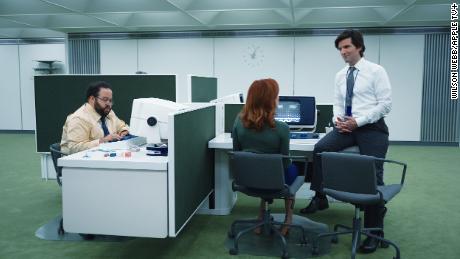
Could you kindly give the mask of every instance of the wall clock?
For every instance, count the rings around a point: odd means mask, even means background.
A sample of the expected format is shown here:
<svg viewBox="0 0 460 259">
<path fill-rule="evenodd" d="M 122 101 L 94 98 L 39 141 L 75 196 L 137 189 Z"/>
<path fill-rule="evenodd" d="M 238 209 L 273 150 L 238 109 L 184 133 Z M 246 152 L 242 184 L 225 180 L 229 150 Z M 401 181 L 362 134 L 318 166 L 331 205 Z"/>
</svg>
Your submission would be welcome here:
<svg viewBox="0 0 460 259">
<path fill-rule="evenodd" d="M 261 65 L 263 63 L 264 59 L 264 52 L 261 46 L 256 44 L 252 44 L 250 45 L 244 49 L 243 54 L 243 59 L 244 63 L 250 67 L 257 67 Z"/>
</svg>

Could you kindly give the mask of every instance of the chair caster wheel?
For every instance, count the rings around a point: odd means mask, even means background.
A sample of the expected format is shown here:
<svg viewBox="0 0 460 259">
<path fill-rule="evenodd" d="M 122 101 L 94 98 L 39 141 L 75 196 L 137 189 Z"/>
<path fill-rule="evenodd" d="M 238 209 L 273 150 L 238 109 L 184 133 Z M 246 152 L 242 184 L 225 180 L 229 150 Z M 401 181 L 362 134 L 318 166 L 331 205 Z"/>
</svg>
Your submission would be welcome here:
<svg viewBox="0 0 460 259">
<path fill-rule="evenodd" d="M 229 254 L 232 255 L 237 255 L 238 254 L 238 250 L 234 248 L 233 248 L 229 250 Z"/>
<path fill-rule="evenodd" d="M 280 257 L 283 259 L 288 259 L 289 257 L 289 256 L 288 252 L 284 252 L 282 256 Z"/>
<path fill-rule="evenodd" d="M 332 236 L 331 241 L 331 243 L 337 244 L 338 242 L 338 237 L 336 236 Z"/>
<path fill-rule="evenodd" d="M 229 238 L 233 239 L 235 236 L 230 230 L 227 234 L 228 238 Z"/>
</svg>

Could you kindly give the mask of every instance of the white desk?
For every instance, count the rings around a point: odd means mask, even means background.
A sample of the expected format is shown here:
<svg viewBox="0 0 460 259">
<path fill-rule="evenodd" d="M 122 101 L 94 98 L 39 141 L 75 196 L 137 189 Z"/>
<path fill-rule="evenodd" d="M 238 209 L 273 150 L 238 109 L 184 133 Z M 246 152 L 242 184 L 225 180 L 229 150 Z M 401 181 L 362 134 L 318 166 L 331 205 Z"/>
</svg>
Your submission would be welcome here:
<svg viewBox="0 0 460 259">
<path fill-rule="evenodd" d="M 62 189 L 64 228 L 68 232 L 96 234 L 163 238 L 168 236 L 168 186 L 167 182 L 168 170 L 168 157 L 154 157 L 146 155 L 144 149 L 139 152 L 132 152 L 132 157 L 128 158 L 121 157 L 119 151 L 116 157 L 104 157 L 104 152 L 91 150 L 81 152 L 58 159 L 59 166 L 63 166 L 62 175 L 63 182 Z"/>
<path fill-rule="evenodd" d="M 230 133 L 223 133 L 208 142 L 208 148 L 215 149 L 215 180 L 214 203 L 214 209 L 209 209 L 209 204 L 206 204 L 208 207 L 202 207 L 200 212 L 202 213 L 218 215 L 229 215 L 236 201 L 236 193 L 232 191 L 231 185 L 232 181 L 232 177 L 229 172 L 228 165 L 228 157 L 227 152 L 233 149 L 232 139 Z M 290 139 L 290 151 L 306 151 L 310 152 L 313 151 L 315 145 L 319 139 Z M 320 138 L 324 136 L 324 134 L 320 134 Z"/>
</svg>

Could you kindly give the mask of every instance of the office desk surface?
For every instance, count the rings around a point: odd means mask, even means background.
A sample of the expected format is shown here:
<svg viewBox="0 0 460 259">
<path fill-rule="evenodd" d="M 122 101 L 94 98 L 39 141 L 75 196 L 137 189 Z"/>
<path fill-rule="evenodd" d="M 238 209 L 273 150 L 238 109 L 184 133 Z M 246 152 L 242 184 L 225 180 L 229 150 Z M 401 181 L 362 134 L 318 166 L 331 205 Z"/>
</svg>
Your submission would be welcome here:
<svg viewBox="0 0 460 259">
<path fill-rule="evenodd" d="M 164 238 L 168 236 L 168 157 L 157 157 L 147 156 L 144 147 L 138 152 L 132 152 L 130 157 L 123 157 L 122 153 L 127 151 L 117 151 L 117 157 L 105 157 L 106 152 L 95 149 L 81 152 L 58 159 L 59 165 L 63 167 L 62 172 L 62 193 L 64 228 L 67 232 L 95 234 L 144 237 Z"/>
<path fill-rule="evenodd" d="M 69 167 L 97 168 L 116 169 L 145 170 L 167 170 L 168 156 L 150 156 L 146 155 L 146 150 L 144 145 L 139 152 L 131 152 L 131 157 L 123 157 L 122 153 L 127 151 L 116 150 L 117 155 L 115 157 L 105 156 L 104 155 L 110 153 L 101 151 L 97 148 L 95 148 L 70 155 L 59 159 L 58 166 Z"/>
<path fill-rule="evenodd" d="M 223 133 L 214 138 L 214 139 L 210 140 L 208 144 L 208 148 L 217 149 L 222 149 L 231 150 L 233 147 L 231 135 L 230 133 Z M 314 146 L 318 141 L 320 139 L 291 139 L 290 142 L 290 150 L 303 151 L 313 151 L 314 147 Z M 322 134 L 321 132 L 320 137 L 320 138 L 324 136 L 323 132 Z"/>
</svg>

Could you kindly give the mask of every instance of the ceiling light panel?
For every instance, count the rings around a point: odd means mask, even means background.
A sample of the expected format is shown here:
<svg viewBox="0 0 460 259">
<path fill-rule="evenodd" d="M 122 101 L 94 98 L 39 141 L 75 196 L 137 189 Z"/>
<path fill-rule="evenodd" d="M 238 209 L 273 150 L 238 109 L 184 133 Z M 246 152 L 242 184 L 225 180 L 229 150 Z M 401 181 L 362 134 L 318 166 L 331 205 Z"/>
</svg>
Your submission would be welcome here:
<svg viewBox="0 0 460 259">
<path fill-rule="evenodd" d="M 128 23 L 131 18 L 132 18 L 134 14 L 132 13 L 99 13 L 95 14 L 92 14 L 93 17 L 96 17 L 110 22 L 118 25 L 123 26 Z"/>
<path fill-rule="evenodd" d="M 52 14 L 69 13 L 72 12 L 64 8 L 49 4 L 45 2 L 37 0 L 0 0 L 0 15 L 12 15 L 35 14 Z"/>
<path fill-rule="evenodd" d="M 14 20 L 20 23 L 28 24 L 35 27 L 46 27 L 49 17 L 49 15 L 19 15 L 17 16 L 2 16 L 2 18 L 4 18 Z"/>
<path fill-rule="evenodd" d="M 255 24 L 253 25 L 264 24 L 289 24 L 290 22 L 283 17 L 277 13 L 273 11 L 268 11 L 262 10 L 264 11 L 236 11 L 222 12 L 212 21 L 216 25 L 228 25 L 232 24 L 236 25 Z"/>
<path fill-rule="evenodd" d="M 111 12 L 140 12 L 173 11 L 177 11 L 177 8 L 175 7 L 167 1 L 161 0 L 97 0 L 90 3 L 85 11 L 90 13 Z"/>
<path fill-rule="evenodd" d="M 349 0 L 345 1 L 341 0 L 293 0 L 295 8 L 313 8 L 317 9 L 330 8 L 343 8 L 366 7 L 379 7 L 391 5 L 406 5 L 407 3 L 403 0 Z"/>
<path fill-rule="evenodd" d="M 358 8 L 352 9 L 333 8 L 329 9 L 314 9 L 298 23 L 314 23 L 318 24 L 325 23 L 332 23 L 330 24 L 339 23 L 348 23 L 371 22 L 376 23 L 384 21 L 383 17 L 372 8 Z"/>
<path fill-rule="evenodd" d="M 446 4 L 447 5 L 422 5 L 414 6 L 410 8 L 393 19 L 395 21 L 446 21 L 446 26 L 449 25 L 450 13 L 450 5 Z"/>
<path fill-rule="evenodd" d="M 180 12 L 157 12 L 153 13 L 138 13 L 134 14 L 131 18 L 126 24 L 126 26 L 134 27 L 139 26 L 167 26 L 188 25 L 186 26 L 195 25 L 201 25 L 199 22 L 191 17 Z"/>
<path fill-rule="evenodd" d="M 89 4 L 94 1 L 99 1 L 97 0 L 37 0 L 39 1 L 43 1 L 47 3 L 51 6 L 58 6 L 71 11 L 74 12 L 79 13 L 85 12 Z"/>
<path fill-rule="evenodd" d="M 13 20 L 11 20 L 3 18 L 0 17 L 0 28 L 19 28 L 32 27 L 28 25 L 22 23 L 16 22 Z"/>
<path fill-rule="evenodd" d="M 279 0 L 217 0 L 197 0 L 191 2 L 186 5 L 182 4 L 186 10 L 206 10 L 221 11 L 244 10 L 265 10 L 283 8 L 290 8 L 290 6 Z M 181 4 L 179 0 L 178 4 Z"/>
<path fill-rule="evenodd" d="M 48 22 L 47 27 L 52 28 L 65 28 L 74 27 L 78 28 L 87 27 L 110 26 L 114 26 L 109 23 L 100 20 L 93 17 L 82 15 L 51 15 L 49 18 Z"/>
</svg>

